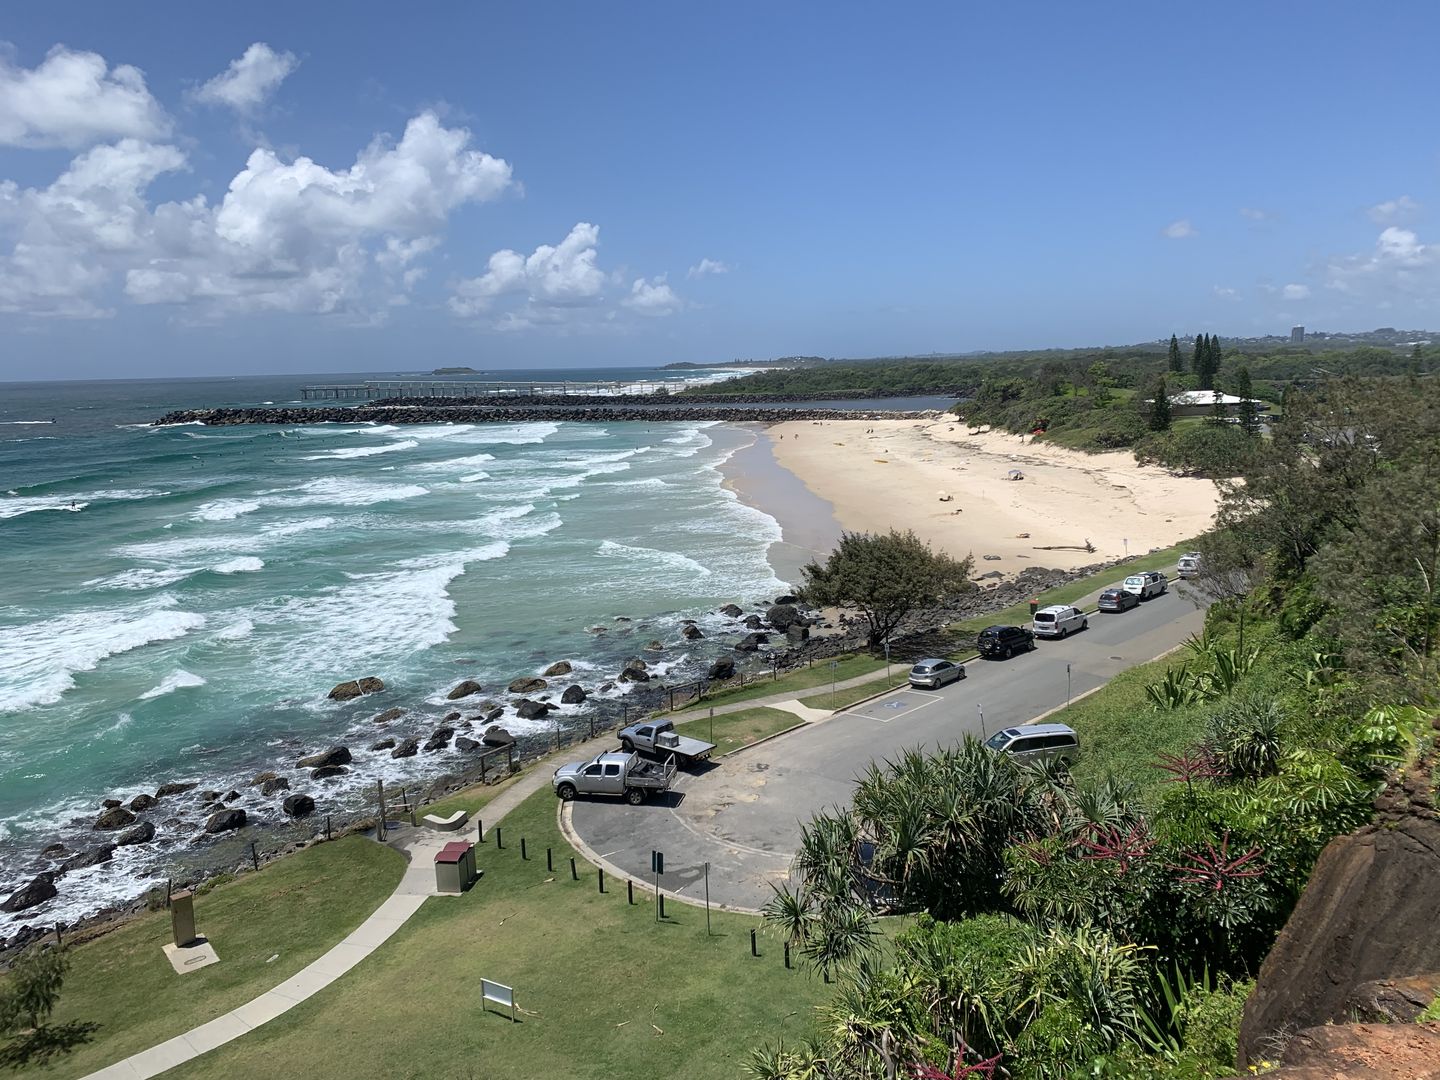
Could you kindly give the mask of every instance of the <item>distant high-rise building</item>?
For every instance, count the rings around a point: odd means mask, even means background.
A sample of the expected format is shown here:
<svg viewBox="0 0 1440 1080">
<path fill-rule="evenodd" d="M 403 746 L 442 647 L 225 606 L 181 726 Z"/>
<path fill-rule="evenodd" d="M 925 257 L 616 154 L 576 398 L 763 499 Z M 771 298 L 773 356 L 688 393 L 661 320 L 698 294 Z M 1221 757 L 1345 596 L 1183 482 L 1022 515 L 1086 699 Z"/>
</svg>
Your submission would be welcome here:
<svg viewBox="0 0 1440 1080">
<path fill-rule="evenodd" d="M 1305 339 L 1305 326 L 1293 326 L 1290 335 L 1290 342 L 1293 344 L 1302 344 Z"/>
</svg>

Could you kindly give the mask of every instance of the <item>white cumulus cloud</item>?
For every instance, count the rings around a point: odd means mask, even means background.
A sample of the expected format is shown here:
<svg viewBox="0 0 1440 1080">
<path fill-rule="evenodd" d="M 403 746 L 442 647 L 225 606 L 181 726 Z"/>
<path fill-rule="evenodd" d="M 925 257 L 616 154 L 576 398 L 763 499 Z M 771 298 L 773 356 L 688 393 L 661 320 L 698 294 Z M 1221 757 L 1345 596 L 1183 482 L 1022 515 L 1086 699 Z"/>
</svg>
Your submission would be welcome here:
<svg viewBox="0 0 1440 1080">
<path fill-rule="evenodd" d="M 1309 287 L 1303 284 L 1296 284 L 1292 283 L 1284 286 L 1282 290 L 1282 295 L 1285 300 L 1303 300 L 1309 298 L 1311 291 Z"/>
<path fill-rule="evenodd" d="M 1381 232 L 1372 251 L 1368 253 L 1335 257 L 1326 266 L 1326 285 L 1333 290 L 1388 303 L 1400 295 L 1434 296 L 1440 289 L 1440 261 L 1433 246 L 1422 243 L 1415 232 L 1390 225 Z"/>
<path fill-rule="evenodd" d="M 249 113 L 265 103 L 288 75 L 298 67 L 298 60 L 291 52 L 278 53 L 266 43 L 257 42 L 250 45 L 241 57 L 231 62 L 226 70 L 200 86 L 193 94 L 195 100 L 204 104 L 224 106 L 241 113 Z"/>
<path fill-rule="evenodd" d="M 714 260 L 703 256 L 699 263 L 689 268 L 686 277 L 692 279 L 702 277 L 708 274 L 722 275 L 730 272 L 731 267 L 722 261 Z"/>
<path fill-rule="evenodd" d="M 1413 218 L 1420 208 L 1420 204 L 1408 195 L 1402 195 L 1396 198 L 1382 202 L 1370 208 L 1367 213 L 1371 220 L 1382 225 L 1405 222 Z"/>
<path fill-rule="evenodd" d="M 666 282 L 665 276 L 661 275 L 651 280 L 641 278 L 634 280 L 630 293 L 621 300 L 622 305 L 638 314 L 650 317 L 661 317 L 671 314 L 683 306 L 683 302 Z"/>
<path fill-rule="evenodd" d="M 528 256 L 505 248 L 491 255 L 484 276 L 459 281 L 449 302 L 453 311 L 462 316 L 475 315 L 488 309 L 496 298 L 510 294 L 524 293 L 532 304 L 544 306 L 568 306 L 592 303 L 602 295 L 607 278 L 597 265 L 599 227 L 580 221 L 558 245 L 540 245 Z"/>
<path fill-rule="evenodd" d="M 1194 236 L 1196 231 L 1188 219 L 1179 219 L 1166 226 L 1162 231 L 1162 235 L 1170 239 L 1182 239 Z"/>
<path fill-rule="evenodd" d="M 1270 215 L 1262 209 L 1250 207 L 1241 207 L 1239 211 L 1240 215 L 1245 218 L 1252 221 L 1261 221 L 1268 220 Z"/>
<path fill-rule="evenodd" d="M 77 52 L 57 45 L 35 69 L 18 68 L 7 56 L 0 52 L 0 144 L 34 148 L 79 148 L 99 142 L 128 138 L 151 140 L 168 135 L 171 126 L 168 116 L 146 87 L 143 72 L 127 64 L 110 68 L 104 57 L 92 52 Z"/>
</svg>

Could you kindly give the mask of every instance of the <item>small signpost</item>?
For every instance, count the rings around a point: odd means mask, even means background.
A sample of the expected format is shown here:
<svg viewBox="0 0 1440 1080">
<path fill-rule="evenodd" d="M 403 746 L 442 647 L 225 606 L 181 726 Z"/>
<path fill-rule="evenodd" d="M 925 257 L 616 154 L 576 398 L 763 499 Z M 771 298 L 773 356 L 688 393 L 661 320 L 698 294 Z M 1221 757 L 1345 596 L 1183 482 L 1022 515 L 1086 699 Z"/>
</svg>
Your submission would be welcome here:
<svg viewBox="0 0 1440 1080">
<path fill-rule="evenodd" d="M 838 666 L 838 661 L 832 660 L 830 664 L 832 675 L 832 697 L 836 692 L 837 683 L 836 678 L 836 673 Z"/>
<path fill-rule="evenodd" d="M 493 1004 L 502 1009 L 508 1009 L 512 1022 L 516 1022 L 514 992 L 512 987 L 482 978 L 482 1010 L 487 1003 Z"/>
<path fill-rule="evenodd" d="M 982 704 L 977 702 L 977 710 L 982 733 L 982 740 L 985 740 L 987 736 L 986 731 Z"/>
<path fill-rule="evenodd" d="M 1067 695 L 1066 702 L 1067 708 L 1071 701 L 1071 663 L 1067 662 L 1066 666 L 1067 676 Z"/>
</svg>

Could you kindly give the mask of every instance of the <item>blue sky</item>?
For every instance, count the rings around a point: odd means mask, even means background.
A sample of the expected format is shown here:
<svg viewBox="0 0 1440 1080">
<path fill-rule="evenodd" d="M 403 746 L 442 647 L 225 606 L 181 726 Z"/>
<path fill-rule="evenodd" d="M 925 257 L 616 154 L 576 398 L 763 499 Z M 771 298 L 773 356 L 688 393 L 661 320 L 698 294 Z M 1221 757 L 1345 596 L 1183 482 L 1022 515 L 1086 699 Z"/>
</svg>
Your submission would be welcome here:
<svg viewBox="0 0 1440 1080">
<path fill-rule="evenodd" d="M 1172 333 L 1283 333 L 1294 321 L 1324 329 L 1440 327 L 1440 257 L 1431 210 L 1440 198 L 1439 82 L 1415 48 L 1436 39 L 1440 9 L 1428 4 L 1213 4 L 1181 12 L 1172 5 L 505 4 L 329 4 L 28 5 L 9 13 L 0 81 L 0 379 L 414 368 L 463 363 L 482 368 L 711 361 L 801 353 L 846 356 L 1133 342 Z"/>
</svg>

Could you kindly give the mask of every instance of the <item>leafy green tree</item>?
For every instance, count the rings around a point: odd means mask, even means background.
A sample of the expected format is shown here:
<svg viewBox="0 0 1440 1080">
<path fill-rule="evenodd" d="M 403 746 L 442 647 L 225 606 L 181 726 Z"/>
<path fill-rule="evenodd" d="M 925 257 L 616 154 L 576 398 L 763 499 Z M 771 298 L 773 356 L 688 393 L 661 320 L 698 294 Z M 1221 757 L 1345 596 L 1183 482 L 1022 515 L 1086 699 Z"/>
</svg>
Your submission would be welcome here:
<svg viewBox="0 0 1440 1080">
<path fill-rule="evenodd" d="M 1151 431 L 1158 432 L 1168 431 L 1172 423 L 1172 411 L 1166 379 L 1162 376 L 1156 382 L 1150 405 L 1148 420 L 1148 426 Z"/>
<path fill-rule="evenodd" d="M 893 529 L 884 534 L 843 533 L 839 545 L 823 565 L 813 561 L 803 568 L 802 598 L 816 606 L 836 606 L 858 609 L 867 621 L 870 647 L 878 648 L 911 612 L 934 606 L 974 587 L 969 579 L 974 561 L 970 555 L 958 560 L 932 549 L 911 531 L 901 533 Z"/>
<path fill-rule="evenodd" d="M 1173 373 L 1183 373 L 1185 369 L 1183 360 L 1180 352 L 1177 335 L 1172 334 L 1168 350 L 1168 370 Z"/>
<path fill-rule="evenodd" d="M 1252 380 L 1247 366 L 1243 365 L 1236 369 L 1232 382 L 1234 395 L 1241 399 L 1235 408 L 1241 430 L 1251 437 L 1258 435 L 1261 427 L 1258 411 L 1254 401 Z"/>
<path fill-rule="evenodd" d="M 1206 339 L 1204 335 L 1196 335 L 1191 360 L 1191 372 L 1196 376 L 1197 380 L 1203 380 L 1207 359 Z"/>
<path fill-rule="evenodd" d="M 68 966 L 68 959 L 63 949 L 42 946 L 29 949 L 13 964 L 6 985 L 0 989 L 0 1031 L 12 1032 L 24 1025 L 37 1030 L 46 1021 L 58 1001 Z"/>
</svg>

